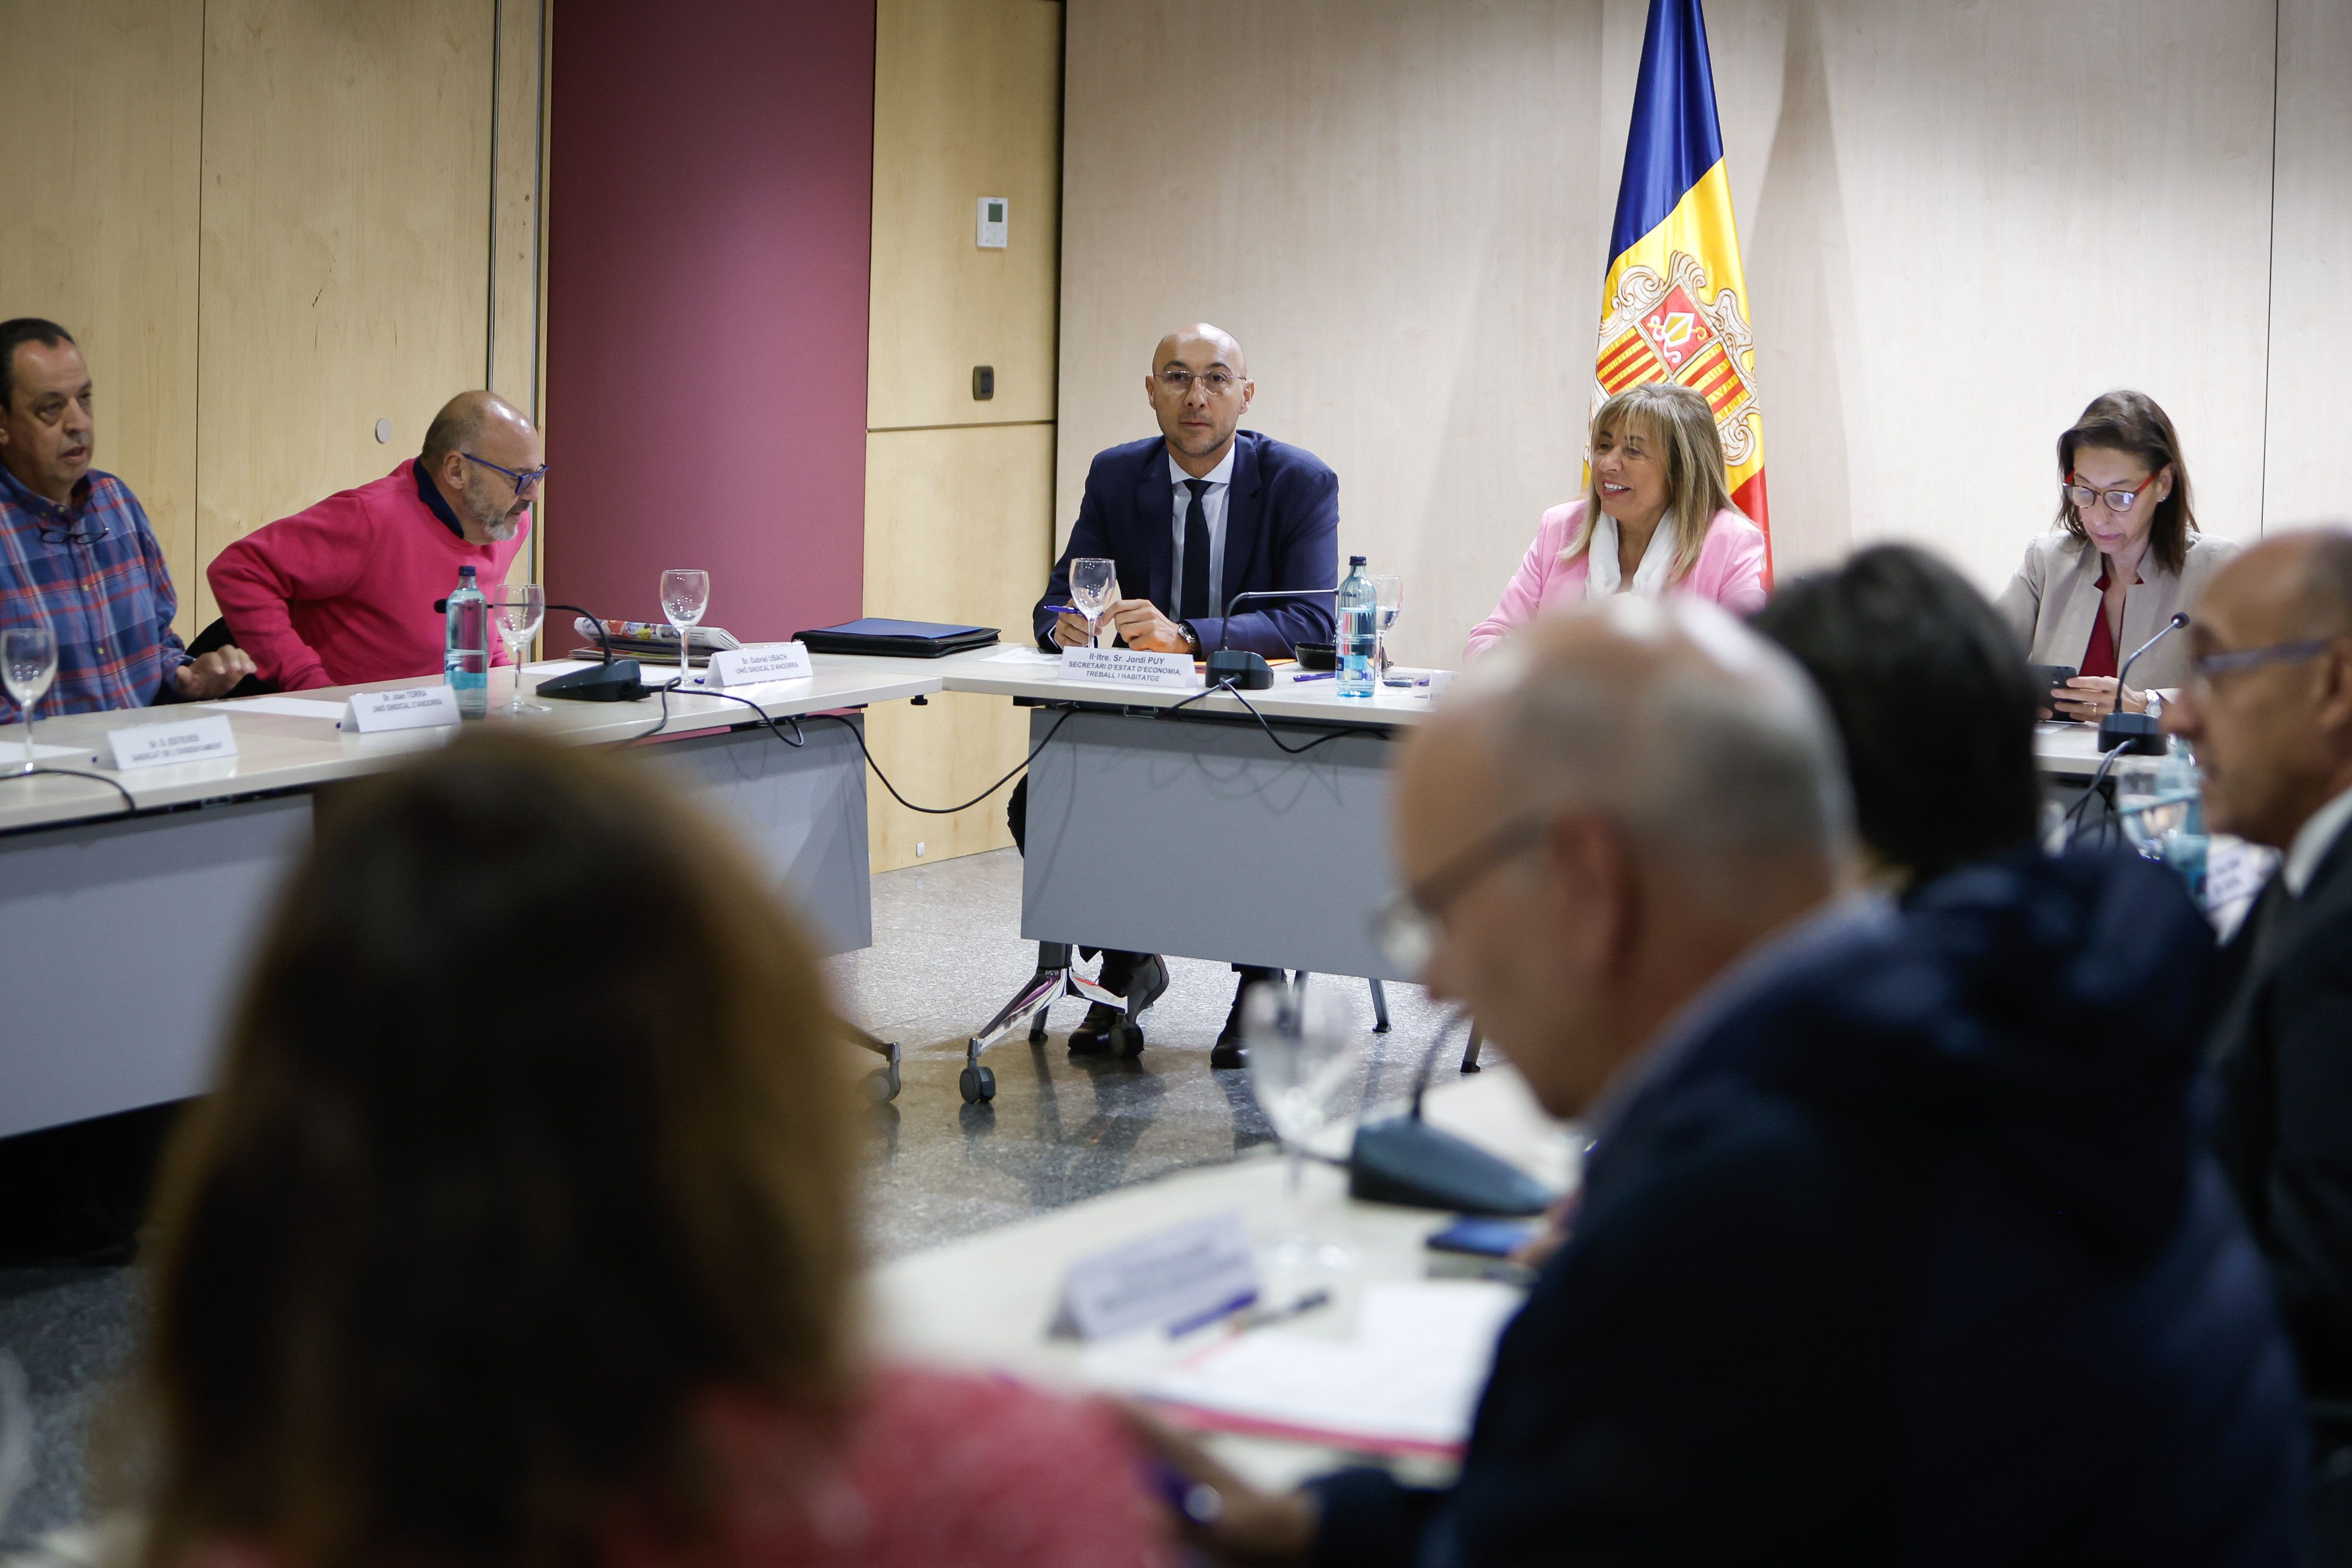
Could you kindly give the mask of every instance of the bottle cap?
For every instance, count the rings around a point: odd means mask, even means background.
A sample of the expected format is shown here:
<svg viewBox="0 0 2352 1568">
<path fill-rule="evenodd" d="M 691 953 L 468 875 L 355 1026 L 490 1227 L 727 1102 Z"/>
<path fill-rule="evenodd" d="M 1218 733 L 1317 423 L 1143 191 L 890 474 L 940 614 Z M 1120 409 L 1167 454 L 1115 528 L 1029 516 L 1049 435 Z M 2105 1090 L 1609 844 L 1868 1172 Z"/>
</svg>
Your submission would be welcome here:
<svg viewBox="0 0 2352 1568">
<path fill-rule="evenodd" d="M 461 565 L 460 571 L 461 578 L 471 578 L 476 576 L 477 569 L 472 565 Z"/>
<path fill-rule="evenodd" d="M 1351 566 L 1360 566 L 1366 564 L 1368 557 L 1359 554 L 1350 556 L 1349 561 Z"/>
</svg>

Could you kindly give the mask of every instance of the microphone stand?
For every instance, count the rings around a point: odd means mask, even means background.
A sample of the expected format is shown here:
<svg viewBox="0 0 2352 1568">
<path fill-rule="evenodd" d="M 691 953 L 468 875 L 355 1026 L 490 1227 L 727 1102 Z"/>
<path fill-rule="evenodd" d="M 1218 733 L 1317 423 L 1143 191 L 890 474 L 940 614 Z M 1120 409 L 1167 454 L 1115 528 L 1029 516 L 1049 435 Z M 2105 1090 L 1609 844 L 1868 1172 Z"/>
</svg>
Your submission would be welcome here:
<svg viewBox="0 0 2352 1568">
<path fill-rule="evenodd" d="M 1227 649 L 1231 619 L 1234 609 L 1245 601 L 1293 599 L 1336 595 L 1336 585 L 1333 589 L 1244 592 L 1228 601 L 1221 626 L 1218 647 L 1206 657 L 1206 681 L 1211 689 L 1227 682 L 1236 689 L 1265 689 L 1273 684 L 1270 668 L 1260 655 L 1251 651 Z"/>
<path fill-rule="evenodd" d="M 1423 1119 L 1423 1102 L 1439 1051 L 1454 1019 L 1438 1028 L 1420 1064 L 1406 1114 L 1358 1125 L 1349 1161 L 1350 1196 L 1369 1201 L 1476 1215 L 1518 1216 L 1542 1213 L 1556 1194 L 1524 1172 L 1467 1141 L 1430 1125 Z"/>
<path fill-rule="evenodd" d="M 2161 629 L 2128 657 L 2118 674 L 2118 688 L 2110 714 L 2101 716 L 2097 746 L 2103 752 L 2122 750 L 2132 754 L 2161 755 L 2166 748 L 2156 716 L 2146 712 L 2125 714 L 2120 711 L 2121 699 L 2130 670 L 2138 658 L 2168 636 L 2189 624 L 2190 617 L 2186 612 L 2176 613 Z"/>
</svg>

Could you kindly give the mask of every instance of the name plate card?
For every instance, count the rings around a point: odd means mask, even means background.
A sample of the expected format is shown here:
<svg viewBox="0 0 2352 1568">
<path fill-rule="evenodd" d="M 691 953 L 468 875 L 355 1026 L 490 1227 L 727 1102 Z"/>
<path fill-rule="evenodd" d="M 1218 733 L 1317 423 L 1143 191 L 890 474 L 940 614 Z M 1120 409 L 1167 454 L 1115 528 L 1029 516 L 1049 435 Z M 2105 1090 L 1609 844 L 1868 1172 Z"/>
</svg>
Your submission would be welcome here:
<svg viewBox="0 0 2352 1568">
<path fill-rule="evenodd" d="M 461 718 L 452 688 L 443 684 L 352 694 L 337 726 L 343 731 L 365 733 L 457 725 Z"/>
<path fill-rule="evenodd" d="M 1181 689 L 1200 689 L 1205 684 L 1190 655 L 1160 653 L 1125 648 L 1071 647 L 1063 650 L 1061 674 L 1063 679 Z"/>
<path fill-rule="evenodd" d="M 226 716 L 215 715 L 184 719 L 176 722 L 150 724 L 109 731 L 105 736 L 115 770 L 121 771 L 223 758 L 233 758 L 238 753 L 234 733 Z"/>
<path fill-rule="evenodd" d="M 1141 1328 L 1196 1324 L 1251 1305 L 1258 1289 L 1249 1237 L 1242 1212 L 1233 1209 L 1075 1260 L 1065 1278 L 1054 1332 L 1096 1340 Z"/>
<path fill-rule="evenodd" d="M 814 673 L 807 647 L 797 640 L 784 643 L 756 645 L 712 653 L 707 668 L 705 683 L 711 688 L 737 687 L 813 679 Z"/>
</svg>

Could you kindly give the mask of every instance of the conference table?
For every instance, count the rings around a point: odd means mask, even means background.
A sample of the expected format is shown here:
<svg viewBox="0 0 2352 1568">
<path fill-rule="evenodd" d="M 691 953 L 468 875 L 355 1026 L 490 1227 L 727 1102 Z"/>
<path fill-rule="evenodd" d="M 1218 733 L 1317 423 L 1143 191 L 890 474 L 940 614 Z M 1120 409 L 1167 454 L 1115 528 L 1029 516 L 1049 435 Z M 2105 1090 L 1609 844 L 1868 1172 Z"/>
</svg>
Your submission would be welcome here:
<svg viewBox="0 0 2352 1568">
<path fill-rule="evenodd" d="M 818 654 L 813 679 L 744 689 L 762 712 L 779 720 L 950 691 L 993 694 L 1034 708 L 1022 933 L 1052 952 L 1082 943 L 1368 979 L 1406 979 L 1370 942 L 1368 918 L 1396 889 L 1386 834 L 1387 768 L 1397 739 L 1432 712 L 1431 687 L 1381 687 L 1370 701 L 1340 699 L 1332 680 L 1299 681 L 1278 667 L 1273 688 L 1241 695 L 1064 679 L 1057 662 L 1025 647 L 1000 646 L 930 660 Z M 90 772 L 109 730 L 217 711 L 237 738 L 235 757 L 110 773 L 113 783 L 0 773 L 0 1137 L 194 1094 L 284 870 L 307 840 L 315 795 L 446 742 L 449 730 L 359 734 L 265 699 L 41 721 L 43 763 Z M 499 672 L 488 725 L 514 724 L 566 743 L 639 748 L 742 834 L 828 953 L 871 942 L 865 769 L 856 739 L 842 724 L 808 724 L 800 749 L 780 743 L 740 701 L 675 692 L 657 737 L 658 704 L 551 703 L 549 713 L 496 713 L 507 679 Z M 968 1099 L 987 1099 L 980 1052 L 1025 1024 L 1034 1031 L 1070 980 L 1044 973 L 967 1042 Z M 2043 726 L 2036 758 L 2053 784 L 2090 773 L 2098 758 L 2088 727 Z M 389 682 L 300 693 L 302 701 L 332 704 Z M 1111 879 L 1156 889 L 1150 900 L 1101 899 Z M 0 727 L 0 769 L 22 748 L 21 727 Z M 530 667 L 536 679 L 576 666 L 561 661 Z"/>
<path fill-rule="evenodd" d="M 77 715 L 36 722 L 41 762 L 115 781 L 0 773 L 0 1137 L 79 1121 L 199 1093 L 236 986 L 257 950 L 278 887 L 308 839 L 318 793 L 390 768 L 455 734 L 449 728 L 364 734 L 342 731 L 324 710 L 383 682 L 240 701 Z M 841 723 L 804 724 L 799 749 L 780 743 L 742 703 L 700 694 L 672 694 L 657 743 L 650 743 L 661 703 L 547 703 L 551 711 L 509 716 L 494 710 L 509 688 L 505 669 L 495 672 L 489 728 L 509 725 L 572 745 L 619 745 L 646 739 L 642 753 L 740 833 L 827 953 L 865 947 L 872 939 L 865 764 L 857 739 Z M 881 658 L 824 658 L 809 680 L 743 690 L 774 719 L 846 710 L 940 690 L 940 672 L 919 662 Z M 236 741 L 235 756 L 112 773 L 93 763 L 110 729 L 224 715 Z M 0 769 L 22 757 L 23 727 L 0 727 Z M 577 666 L 560 662 L 531 668 L 537 679 Z"/>
</svg>

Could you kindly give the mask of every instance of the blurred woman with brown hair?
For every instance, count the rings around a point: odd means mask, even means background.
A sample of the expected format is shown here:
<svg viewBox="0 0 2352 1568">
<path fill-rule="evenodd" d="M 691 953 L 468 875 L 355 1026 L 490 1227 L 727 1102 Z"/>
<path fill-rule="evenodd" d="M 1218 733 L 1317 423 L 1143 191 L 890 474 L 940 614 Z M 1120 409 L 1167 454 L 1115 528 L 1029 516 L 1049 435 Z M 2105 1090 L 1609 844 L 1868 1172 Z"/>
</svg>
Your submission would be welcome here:
<svg viewBox="0 0 2352 1568">
<path fill-rule="evenodd" d="M 856 1105 L 807 945 L 730 848 L 631 763 L 499 736 L 467 736 L 433 758 L 321 799 L 314 848 L 287 891 L 229 1040 L 220 1082 L 173 1148 L 159 1204 L 160 1261 L 142 1406 L 153 1436 L 146 1554 L 152 1568 L 223 1558 L 283 1568 L 659 1568 L 663 1565 L 1161 1563 L 1167 1549 L 1111 1417 L 992 1380 L 867 1365 L 854 1324 Z M 584 955 L 575 917 L 622 897 L 660 916 Z"/>
<path fill-rule="evenodd" d="M 2150 689 L 2177 688 L 2187 677 L 2189 640 L 2179 634 L 2159 644 L 2133 669 L 2137 687 L 2121 688 L 2119 665 L 2179 611 L 2192 610 L 2206 581 L 2238 550 L 2236 544 L 2200 533 L 2180 442 L 2166 412 L 2145 394 L 2126 390 L 2106 393 L 2092 402 L 2057 441 L 2060 504 L 2053 531 L 2029 542 L 2023 563 L 1996 603 L 2036 664 L 2075 668 L 2078 675 L 2060 689 L 2055 710 L 2061 718 L 2091 719 L 2112 710 L 2146 711 Z"/>
</svg>

